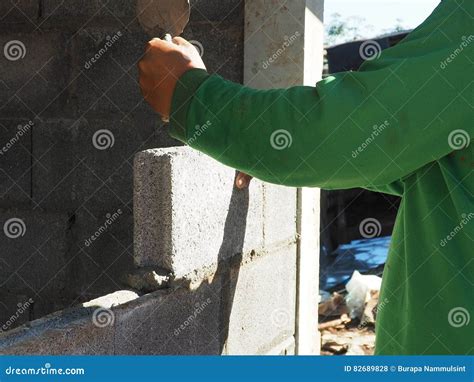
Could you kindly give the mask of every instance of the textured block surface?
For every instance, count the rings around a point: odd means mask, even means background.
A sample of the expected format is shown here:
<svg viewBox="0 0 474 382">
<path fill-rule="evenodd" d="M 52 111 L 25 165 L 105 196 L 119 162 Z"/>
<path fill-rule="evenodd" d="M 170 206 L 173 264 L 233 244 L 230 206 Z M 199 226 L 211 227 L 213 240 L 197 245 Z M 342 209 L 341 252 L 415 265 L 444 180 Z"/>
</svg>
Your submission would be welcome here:
<svg viewBox="0 0 474 382">
<path fill-rule="evenodd" d="M 231 275 L 232 281 L 235 285 L 235 294 L 229 303 L 232 307 L 229 324 L 229 334 L 227 342 L 227 353 L 232 354 L 266 354 L 286 339 L 294 335 L 295 329 L 296 279 L 296 246 L 291 245 L 238 267 L 234 267 Z"/>
<path fill-rule="evenodd" d="M 263 220 L 262 183 L 253 181 L 249 190 L 238 190 L 233 186 L 235 174 L 234 170 L 219 164 L 213 160 L 187 147 L 178 148 L 147 150 L 136 155 L 135 162 L 135 197 L 134 202 L 135 224 L 135 261 L 138 266 L 156 266 L 170 270 L 178 277 L 184 276 L 206 266 L 211 266 L 240 253 L 263 247 Z"/>
</svg>

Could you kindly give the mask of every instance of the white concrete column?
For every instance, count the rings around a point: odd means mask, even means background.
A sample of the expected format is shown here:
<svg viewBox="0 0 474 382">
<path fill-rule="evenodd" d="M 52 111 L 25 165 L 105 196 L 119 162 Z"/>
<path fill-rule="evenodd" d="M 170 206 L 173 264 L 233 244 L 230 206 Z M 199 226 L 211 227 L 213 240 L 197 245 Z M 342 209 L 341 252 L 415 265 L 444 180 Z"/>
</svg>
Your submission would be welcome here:
<svg viewBox="0 0 474 382">
<path fill-rule="evenodd" d="M 320 334 L 318 330 L 318 305 L 319 283 L 319 224 L 320 216 L 319 212 L 320 198 L 320 189 L 303 188 L 298 190 L 298 226 L 299 238 L 298 255 L 297 300 L 296 335 L 296 353 L 302 355 L 308 355 L 319 354 L 320 350 Z"/>
<path fill-rule="evenodd" d="M 248 0 L 245 7 L 244 84 L 256 88 L 278 88 L 299 85 L 313 86 L 321 78 L 323 63 L 323 10 L 324 0 L 279 0 L 275 1 L 263 0 Z M 319 189 L 303 188 L 294 193 L 298 205 L 297 228 L 299 236 L 298 251 L 298 271 L 296 297 L 296 354 L 319 354 L 319 334 L 317 330 L 318 319 L 317 311 L 319 272 Z"/>
</svg>

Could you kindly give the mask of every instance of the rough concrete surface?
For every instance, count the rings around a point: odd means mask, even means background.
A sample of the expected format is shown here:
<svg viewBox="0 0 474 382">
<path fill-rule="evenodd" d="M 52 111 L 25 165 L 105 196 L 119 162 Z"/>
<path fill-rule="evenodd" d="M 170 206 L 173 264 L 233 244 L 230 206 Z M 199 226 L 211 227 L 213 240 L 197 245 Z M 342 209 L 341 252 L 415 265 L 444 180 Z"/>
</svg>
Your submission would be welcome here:
<svg viewBox="0 0 474 382">
<path fill-rule="evenodd" d="M 263 247 L 263 195 L 261 182 L 253 181 L 249 190 L 238 190 L 233 186 L 235 171 L 187 147 L 148 150 L 137 154 L 135 160 L 135 198 L 134 203 L 135 225 L 135 261 L 138 266 L 156 266 L 170 270 L 177 277 L 183 277 L 201 268 L 215 264 L 234 255 Z"/>
<path fill-rule="evenodd" d="M 33 298 L 35 302 L 33 306 L 35 313 L 50 309 L 60 309 L 64 307 L 64 302 L 68 297 L 66 286 L 68 278 L 66 253 L 67 241 L 69 230 L 69 215 L 62 213 L 47 213 L 43 211 L 17 210 L 0 210 L 0 246 L 2 250 L 0 264 L 0 288 L 11 293 L 24 295 Z M 8 314 L 15 314 L 14 310 Z"/>
<path fill-rule="evenodd" d="M 16 135 L 17 124 L 33 121 L 35 125 L 0 158 L 0 218 L 4 220 L 19 210 L 46 215 L 29 223 L 29 231 L 45 232 L 46 228 L 32 226 L 47 220 L 50 213 L 67 215 L 68 229 L 64 244 L 50 245 L 45 255 L 51 263 L 59 259 L 67 259 L 65 269 L 69 279 L 65 285 L 45 295 L 41 301 L 37 298 L 33 309 L 34 317 L 123 288 L 122 280 L 133 268 L 131 243 L 133 238 L 132 199 L 132 162 L 134 153 L 153 147 L 167 147 L 179 144 L 171 138 L 160 120 L 143 99 L 138 84 L 137 63 L 143 53 L 143 47 L 150 38 L 137 19 L 137 0 L 1 0 L 0 5 L 0 92 L 0 150 Z M 191 0 L 192 18 L 183 35 L 189 39 L 198 41 L 204 48 L 204 58 L 209 71 L 218 73 L 236 81 L 241 81 L 243 70 L 243 2 L 235 0 Z M 107 213 L 114 213 L 119 207 L 125 212 L 118 221 L 87 248 L 83 242 L 102 225 Z M 99 130 L 108 130 L 113 136 L 113 145 L 100 151 L 93 146 L 92 136 Z M 17 270 L 26 280 L 36 278 L 37 270 L 30 263 Z M 9 42 L 16 42 L 18 57 L 7 58 L 3 50 Z M 27 234 L 22 241 L 23 249 L 37 243 Z M 59 302 L 56 295 L 60 292 L 68 297 Z M 224 65 L 221 61 L 223 56 L 230 58 Z M 1 271 L 0 285 L 6 281 Z M 9 251 L 12 242 L 1 249 Z M 18 287 L 24 284 L 18 279 Z"/>
<path fill-rule="evenodd" d="M 264 354 L 294 334 L 295 324 L 296 284 L 296 245 L 291 245 L 283 248 L 267 256 L 262 257 L 241 267 L 233 267 L 231 275 L 231 281 L 234 285 L 235 292 L 231 304 L 231 311 L 229 325 L 229 337 L 227 343 L 227 353 L 232 354 Z"/>
<path fill-rule="evenodd" d="M 164 289 L 142 296 L 130 290 L 119 291 L 88 302 L 79 307 L 61 311 L 0 335 L 0 354 L 294 354 L 295 268 L 295 246 L 288 246 L 274 254 L 248 259 L 229 268 L 222 266 L 213 277 L 204 280 L 198 288 L 193 290 L 181 287 Z"/>
<path fill-rule="evenodd" d="M 23 43 L 25 56 L 13 61 L 0 53 L 0 148 L 13 139 L 18 124 L 33 121 L 34 125 L 0 158 L 0 196 L 0 230 L 10 218 L 22 218 L 27 231 L 15 240 L 0 233 L 0 299 L 0 322 L 2 326 L 19 311 L 18 317 L 0 336 L 0 354 L 294 354 L 295 346 L 296 191 L 253 181 L 248 191 L 233 188 L 235 171 L 187 148 L 168 147 L 176 145 L 155 113 L 145 104 L 138 88 L 136 63 L 142 55 L 144 44 L 150 37 L 137 21 L 135 0 L 5 0 L 0 3 L 0 47 L 13 40 Z M 191 20 L 182 35 L 200 46 L 208 71 L 241 83 L 244 70 L 244 2 L 240 0 L 191 0 Z M 105 147 L 96 148 L 94 134 L 106 130 Z M 104 229 L 104 222 L 120 209 L 120 216 Z M 181 282 L 180 277 L 193 282 L 191 286 Z M 18 307 L 31 299 L 31 305 Z M 113 46 L 103 47 L 113 39 Z M 123 282 L 128 274 L 128 286 Z"/>
<path fill-rule="evenodd" d="M 43 354 L 57 355 L 68 354 L 113 354 L 114 344 L 114 333 L 115 315 L 111 308 L 116 305 L 123 304 L 136 298 L 136 294 L 130 291 L 120 291 L 90 302 L 83 307 L 74 308 L 58 312 L 34 321 L 27 325 L 0 335 L 0 354 L 34 354 L 38 355 Z"/>
<path fill-rule="evenodd" d="M 290 241 L 295 241 L 297 233 L 296 226 L 296 196 L 297 190 L 294 188 L 275 185 L 266 183 L 264 186 L 264 229 L 265 247 L 269 247 L 277 243 L 282 243 Z"/>
<path fill-rule="evenodd" d="M 2 120 L 0 123 L 0 162 L 3 166 L 0 166 L 0 207 L 4 208 L 14 205 L 25 207 L 30 205 L 31 187 L 31 172 L 29 154 L 31 151 L 32 127 L 28 120 Z"/>
</svg>

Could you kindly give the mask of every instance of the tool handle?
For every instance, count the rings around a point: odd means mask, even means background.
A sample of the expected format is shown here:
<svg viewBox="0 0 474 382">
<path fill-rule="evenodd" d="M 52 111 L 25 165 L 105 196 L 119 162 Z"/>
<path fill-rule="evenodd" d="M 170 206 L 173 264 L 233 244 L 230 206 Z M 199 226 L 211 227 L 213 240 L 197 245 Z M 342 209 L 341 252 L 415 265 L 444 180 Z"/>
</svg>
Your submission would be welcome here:
<svg viewBox="0 0 474 382">
<path fill-rule="evenodd" d="M 168 42 L 172 43 L 172 38 L 171 34 L 167 33 L 166 33 L 163 38 L 163 40 L 167 41 Z M 169 123 L 169 118 L 167 117 L 161 117 L 162 122 L 167 123 Z"/>
</svg>

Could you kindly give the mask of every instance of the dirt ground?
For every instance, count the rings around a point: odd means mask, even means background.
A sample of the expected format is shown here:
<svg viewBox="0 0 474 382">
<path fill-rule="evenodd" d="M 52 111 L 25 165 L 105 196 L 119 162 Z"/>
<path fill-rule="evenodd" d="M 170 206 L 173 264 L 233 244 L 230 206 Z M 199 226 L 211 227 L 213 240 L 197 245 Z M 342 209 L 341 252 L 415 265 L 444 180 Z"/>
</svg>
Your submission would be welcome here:
<svg viewBox="0 0 474 382">
<path fill-rule="evenodd" d="M 373 355 L 375 346 L 375 329 L 373 325 L 362 326 L 357 322 L 352 321 L 334 326 L 321 330 L 321 355 Z"/>
</svg>

